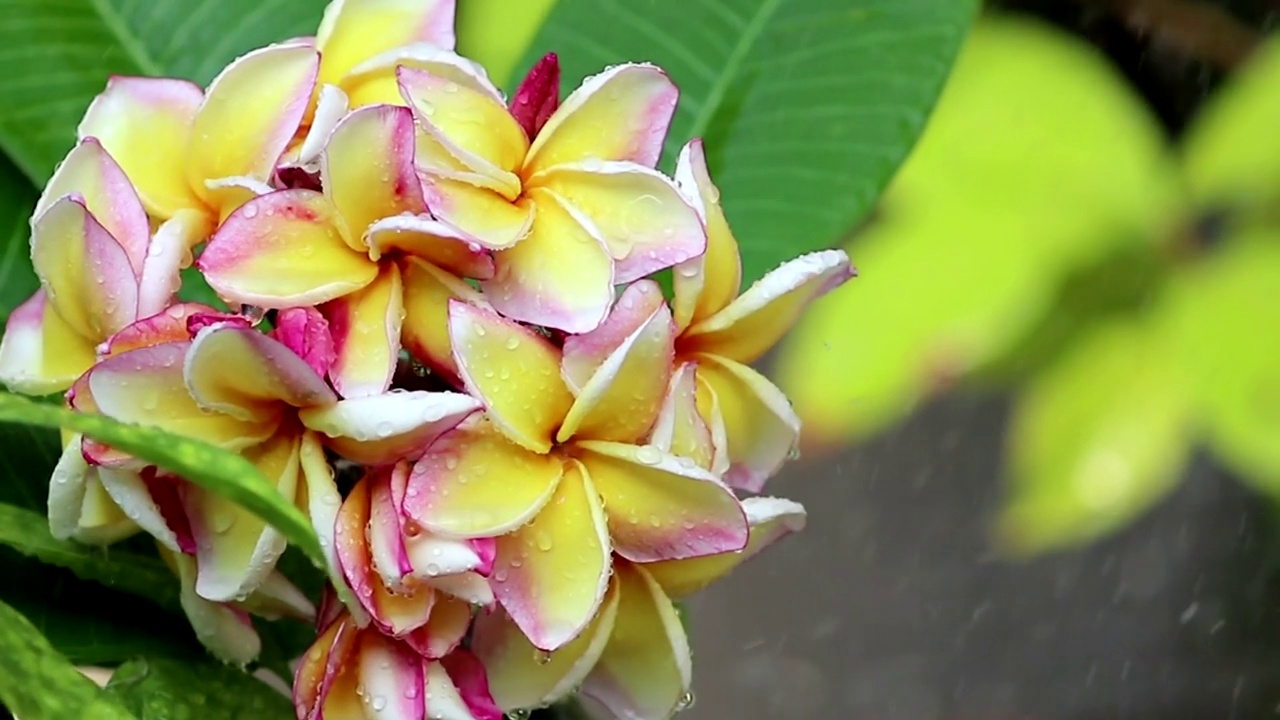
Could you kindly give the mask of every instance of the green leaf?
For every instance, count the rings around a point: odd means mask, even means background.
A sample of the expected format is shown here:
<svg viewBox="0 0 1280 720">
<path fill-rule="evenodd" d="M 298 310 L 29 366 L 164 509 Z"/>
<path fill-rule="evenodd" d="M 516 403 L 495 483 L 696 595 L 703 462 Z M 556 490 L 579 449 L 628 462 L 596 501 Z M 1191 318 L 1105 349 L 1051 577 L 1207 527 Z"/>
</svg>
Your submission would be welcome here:
<svg viewBox="0 0 1280 720">
<path fill-rule="evenodd" d="M 1021 392 L 1011 421 L 1009 455 L 1010 489 L 1000 528 L 1002 538 L 1015 553 L 1033 553 L 1081 544 L 1119 527 L 1149 507 L 1173 486 L 1190 451 L 1191 405 L 1180 369 L 1158 333 L 1135 321 L 1102 325 Z"/>
<path fill-rule="evenodd" d="M 294 717 L 291 701 L 282 694 L 242 670 L 212 662 L 184 662 L 158 658 L 145 658 L 126 663 L 116 670 L 107 686 L 107 694 L 117 699 L 141 720 L 238 720 L 249 718 L 256 720 L 290 720 Z"/>
<path fill-rule="evenodd" d="M 239 456 L 197 440 L 146 427 L 120 423 L 103 416 L 83 414 L 60 407 L 42 404 L 8 393 L 0 395 L 0 422 L 13 422 L 53 428 L 60 427 L 82 433 L 154 464 L 238 503 L 278 529 L 285 537 L 318 564 L 324 565 L 324 558 L 317 536 L 306 516 L 281 495 L 250 462 Z"/>
<path fill-rule="evenodd" d="M 37 199 L 36 191 L 29 182 L 8 159 L 0 155 L 0 323 L 5 322 L 11 311 L 30 296 L 40 286 L 30 263 L 29 242 L 29 217 Z"/>
<path fill-rule="evenodd" d="M 109 75 L 159 75 L 187 78 L 204 86 L 229 61 L 254 47 L 314 33 L 325 3 L 321 0 L 191 0 L 160 2 L 153 0 L 0 0 L 0 108 L 0 145 L 31 179 L 41 184 L 72 145 L 76 126 L 91 99 L 102 90 Z"/>
<path fill-rule="evenodd" d="M 514 3 L 509 0 L 464 0 L 457 6 L 456 29 L 459 53 L 482 64 L 495 84 L 511 92 L 519 80 L 515 73 L 526 52 L 557 0 L 524 0 Z"/>
<path fill-rule="evenodd" d="M 663 67 L 683 91 L 664 156 L 669 170 L 677 149 L 690 137 L 704 137 L 712 172 L 722 192 L 723 205 L 742 247 L 747 281 L 801 252 L 831 245 L 869 211 L 883 187 L 918 136 L 940 90 L 975 11 L 972 0 L 693 0 L 643 4 L 622 0 L 560 0 L 536 38 L 524 66 L 548 51 L 559 52 L 567 87 L 609 65 L 627 61 L 651 61 Z"/>
<path fill-rule="evenodd" d="M 156 557 L 113 549 L 89 546 L 57 539 L 50 534 L 45 516 L 32 511 L 0 503 L 0 543 L 45 563 L 67 568 L 83 580 L 91 580 L 122 591 L 150 598 L 158 604 L 174 609 L 179 608 L 176 576 Z"/>
<path fill-rule="evenodd" d="M 1274 203 L 1280 196 L 1280 96 L 1275 90 L 1280 86 L 1280 37 L 1261 46 L 1251 60 L 1204 107 L 1186 132 L 1183 142 L 1183 163 L 1187 182 L 1196 200 L 1203 205 L 1247 208 L 1262 203 Z"/>
<path fill-rule="evenodd" d="M 1199 417 L 1214 452 L 1247 481 L 1273 494 L 1280 495 L 1280 232 L 1269 228 L 1232 238 L 1220 252 L 1173 281 L 1165 309 L 1172 334 L 1177 340 L 1178 356 L 1186 367 L 1193 384 Z"/>
<path fill-rule="evenodd" d="M 134 716 L 82 674 L 57 652 L 26 618 L 6 604 L 0 601 L 0 702 L 14 714 L 26 720 L 65 720 L 70 717 L 85 720 L 134 720 Z"/>
<path fill-rule="evenodd" d="M 55 430 L 0 421 L 0 502 L 44 513 L 46 509 L 50 475 L 61 453 L 61 446 L 58 434 Z"/>
</svg>

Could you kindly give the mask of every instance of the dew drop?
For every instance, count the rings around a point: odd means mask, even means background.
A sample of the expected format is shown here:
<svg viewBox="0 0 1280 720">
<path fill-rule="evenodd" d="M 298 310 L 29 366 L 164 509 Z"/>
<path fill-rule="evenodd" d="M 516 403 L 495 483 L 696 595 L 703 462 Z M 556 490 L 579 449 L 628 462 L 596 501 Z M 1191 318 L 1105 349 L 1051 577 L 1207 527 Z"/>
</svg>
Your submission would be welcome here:
<svg viewBox="0 0 1280 720">
<path fill-rule="evenodd" d="M 520 345 L 520 339 L 513 336 L 506 341 L 505 347 L 509 350 L 515 351 Z"/>
<path fill-rule="evenodd" d="M 639 462 L 648 465 L 656 465 L 662 461 L 662 453 L 655 447 L 651 445 L 645 445 L 640 447 L 636 451 L 636 457 Z"/>
<path fill-rule="evenodd" d="M 553 546 L 553 541 L 549 534 L 545 531 L 540 530 L 537 534 L 536 538 L 536 542 L 538 549 L 545 552 L 551 550 Z"/>
<path fill-rule="evenodd" d="M 680 698 L 675 708 L 675 712 L 682 712 L 691 708 L 695 705 L 696 699 L 692 691 L 686 691 Z"/>
<path fill-rule="evenodd" d="M 381 712 L 387 707 L 387 701 L 385 697 L 379 695 L 372 698 L 371 705 L 376 712 Z"/>
<path fill-rule="evenodd" d="M 241 208 L 241 216 L 245 219 L 254 219 L 258 214 L 258 208 L 256 203 L 248 203 Z"/>
<path fill-rule="evenodd" d="M 536 649 L 534 653 L 534 660 L 538 665 L 545 665 L 551 662 L 551 653 L 545 650 L 540 649 Z"/>
</svg>

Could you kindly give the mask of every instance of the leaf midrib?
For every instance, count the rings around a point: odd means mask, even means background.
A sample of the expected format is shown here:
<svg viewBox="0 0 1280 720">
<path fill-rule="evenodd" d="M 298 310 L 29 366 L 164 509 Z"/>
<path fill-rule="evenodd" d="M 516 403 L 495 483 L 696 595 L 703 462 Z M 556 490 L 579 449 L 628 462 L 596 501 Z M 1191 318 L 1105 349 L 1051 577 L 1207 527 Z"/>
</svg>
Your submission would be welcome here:
<svg viewBox="0 0 1280 720">
<path fill-rule="evenodd" d="M 143 75 L 158 76 L 164 75 L 162 67 L 152 56 L 140 39 L 131 32 L 120 13 L 110 4 L 109 0 L 89 0 L 90 4 L 99 16 L 105 26 L 115 38 L 127 55 L 137 66 Z"/>
<path fill-rule="evenodd" d="M 755 44 L 763 36 L 765 27 L 770 19 L 774 16 L 784 0 L 764 0 L 758 8 L 744 29 L 712 86 L 694 119 L 689 131 L 689 139 L 702 137 L 718 112 L 728 90 Z"/>
</svg>

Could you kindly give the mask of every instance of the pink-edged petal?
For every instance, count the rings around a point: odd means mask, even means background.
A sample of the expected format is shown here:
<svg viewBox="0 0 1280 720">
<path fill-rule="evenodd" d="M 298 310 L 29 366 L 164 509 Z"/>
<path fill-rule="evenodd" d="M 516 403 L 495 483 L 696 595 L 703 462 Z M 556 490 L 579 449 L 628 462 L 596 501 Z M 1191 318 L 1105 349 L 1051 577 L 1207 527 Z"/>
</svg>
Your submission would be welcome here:
<svg viewBox="0 0 1280 720">
<path fill-rule="evenodd" d="M 172 551 L 194 555 L 195 544 L 188 521 L 181 507 L 177 486 L 179 481 L 176 477 L 159 475 L 154 467 L 144 468 L 142 473 L 99 467 L 96 472 L 104 490 L 129 518 L 162 545 Z"/>
<path fill-rule="evenodd" d="M 582 685 L 582 693 L 598 701 L 617 717 L 639 720 L 664 720 L 671 717 L 688 702 L 686 698 L 691 682 L 691 655 L 688 640 L 677 610 L 662 590 L 643 568 L 623 563 L 616 570 L 620 599 L 617 615 L 609 642 L 596 665 Z"/>
<path fill-rule="evenodd" d="M 571 694 L 593 668 L 608 642 L 615 622 L 619 596 L 616 583 L 611 583 L 597 613 L 588 627 L 572 641 L 550 654 L 535 648 L 521 630 L 504 611 L 481 613 L 476 619 L 471 647 L 488 671 L 489 686 L 496 704 L 508 711 L 546 706 Z"/>
<path fill-rule="evenodd" d="M 757 493 L 794 451 L 799 440 L 800 421 L 785 395 L 768 379 L 748 366 L 717 356 L 700 354 L 698 376 L 712 394 L 725 429 L 729 467 L 723 478 L 730 486 Z M 705 404 L 699 400 L 700 409 Z"/>
<path fill-rule="evenodd" d="M 707 248 L 704 254 L 692 258 L 677 266 L 673 278 L 674 299 L 673 310 L 678 327 L 682 331 L 691 324 L 711 316 L 725 307 L 739 294 L 741 279 L 741 263 L 737 243 L 730 230 L 721 207 L 718 188 L 712 183 L 706 163 L 702 139 L 693 139 L 686 144 L 679 155 L 673 181 L 703 220 L 707 233 Z"/>
<path fill-rule="evenodd" d="M 544 453 L 551 449 L 553 435 L 572 402 L 572 397 L 559 375 L 559 351 L 546 338 L 532 330 L 488 310 L 454 300 L 449 304 L 449 331 L 455 361 L 468 391 L 485 405 L 489 419 L 511 440 L 535 452 Z"/>
<path fill-rule="evenodd" d="M 530 178 L 527 185 L 550 189 L 593 227 L 615 261 L 615 283 L 626 283 L 700 255 L 707 249 L 707 237 L 703 224 L 696 211 L 680 193 L 673 182 L 655 170 L 634 163 L 589 161 L 570 165 L 560 165 Z"/>
<path fill-rule="evenodd" d="M 607 589 L 610 570 L 610 548 L 608 528 L 601 502 L 589 476 L 580 463 L 570 461 L 553 497 L 531 522 L 497 539 L 497 555 L 491 583 L 498 601 L 535 646 L 546 651 L 554 651 L 570 642 L 584 630 L 595 615 Z"/>
<path fill-rule="evenodd" d="M 549 52 L 534 65 L 516 90 L 510 103 L 510 111 L 530 139 L 536 137 L 541 129 L 559 105 L 560 89 L 560 68 L 557 55 Z"/>
<path fill-rule="evenodd" d="M 93 100 L 79 126 L 78 137 L 95 137 L 118 163 L 131 181 L 147 210 L 157 218 L 166 219 L 183 209 L 199 209 L 202 205 L 185 176 L 185 162 L 191 138 L 191 126 L 204 98 L 202 90 L 194 84 L 183 80 L 163 78 L 114 76 L 109 79 L 105 90 Z"/>
<path fill-rule="evenodd" d="M 424 704 L 428 718 L 442 720 L 476 720 L 468 704 L 455 684 L 444 666 L 439 661 L 424 661 L 427 678 L 427 686 Z"/>
<path fill-rule="evenodd" d="M 431 611 L 431 616 L 427 623 L 405 636 L 405 642 L 423 657 L 431 659 L 442 658 L 459 647 L 466 635 L 471 623 L 472 610 L 468 603 L 456 598 L 437 593 L 435 597 L 436 601 Z"/>
<path fill-rule="evenodd" d="M 321 309 L 329 321 L 335 347 L 335 358 L 328 375 L 339 394 L 348 398 L 369 396 L 385 392 L 390 386 L 399 356 L 401 327 L 404 315 L 402 284 L 398 266 L 393 263 L 384 263 L 376 279 L 360 290 L 327 303 Z"/>
<path fill-rule="evenodd" d="M 450 392 L 396 392 L 343 400 L 335 404 L 303 410 L 299 416 L 306 426 L 327 436 L 329 447 L 347 459 L 365 465 L 378 465 L 392 463 L 405 458 L 413 459 L 440 435 L 456 426 L 480 408 L 480 404 L 468 395 Z"/>
<path fill-rule="evenodd" d="M 366 237 L 370 257 L 375 260 L 390 252 L 423 260 L 458 277 L 489 278 L 495 273 L 491 254 L 475 241 L 473 237 L 448 223 L 423 216 L 398 216 L 383 219 L 370 226 Z"/>
<path fill-rule="evenodd" d="M 427 42 L 444 49 L 453 49 L 455 0 L 338 0 L 328 5 L 314 40 L 323 57 L 319 82 L 337 84 L 354 68 L 376 54 L 415 42 Z"/>
<path fill-rule="evenodd" d="M 508 249 L 527 237 L 535 220 L 535 209 L 528 202 L 514 202 L 493 190 L 464 180 L 429 175 L 424 177 L 423 191 L 433 214 L 466 234 L 468 239 L 490 250 Z"/>
<path fill-rule="evenodd" d="M 351 719 L 382 718 L 389 720 L 426 720 L 423 698 L 426 688 L 423 662 L 408 646 L 373 632 L 363 632 L 359 642 L 357 671 L 360 677 L 360 693 L 364 708 L 363 716 Z M 343 718 L 325 713 L 326 720 L 345 720 Z"/>
<path fill-rule="evenodd" d="M 401 338 L 403 346 L 413 357 L 453 385 L 461 385 L 449 335 L 449 304 L 455 300 L 479 307 L 489 307 L 483 295 L 464 281 L 419 258 L 410 257 L 401 262 L 405 316 Z"/>
<path fill-rule="evenodd" d="M 357 626 L 348 615 L 342 617 L 322 627 L 321 633 L 298 662 L 293 679 L 293 698 L 298 717 L 304 720 L 321 720 L 323 708 L 330 707 L 327 702 L 341 674 L 345 674 L 352 677 L 356 675 L 350 659 L 357 647 L 358 631 Z M 331 717 L 361 717 L 357 715 L 335 715 Z"/>
<path fill-rule="evenodd" d="M 300 498 L 299 506 L 305 509 L 318 536 L 321 549 L 325 556 L 327 573 L 336 596 L 361 625 L 368 623 L 368 617 L 344 580 L 334 538 L 338 513 L 342 499 L 335 482 L 333 469 L 316 434 L 311 432 L 304 432 L 300 446 L 299 457 L 306 498 Z"/>
<path fill-rule="evenodd" d="M 563 199 L 544 189 L 534 188 L 527 196 L 537 208 L 528 236 L 513 247 L 495 254 L 495 277 L 481 284 L 492 305 L 510 318 L 574 333 L 589 332 L 603 321 L 613 300 L 614 264 L 600 239 Z"/>
<path fill-rule="evenodd" d="M 474 720 L 503 720 L 503 713 L 494 700 L 490 691 L 485 665 L 473 654 L 466 650 L 456 650 L 441 660 L 441 664 L 447 671 Z"/>
<path fill-rule="evenodd" d="M 501 100 L 501 93 L 488 78 L 483 66 L 452 51 L 426 42 L 416 42 L 387 50 L 371 57 L 354 68 L 343 81 L 343 88 L 349 93 L 354 106 L 383 103 L 388 104 L 407 105 L 411 102 L 404 97 L 397 74 L 400 67 L 429 71 L 435 75 L 471 88 Z"/>
<path fill-rule="evenodd" d="M 802 530 L 806 521 L 805 509 L 798 503 L 786 499 L 766 497 L 752 497 L 741 501 L 751 527 L 748 545 L 741 551 L 681 560 L 665 561 L 644 565 L 645 568 L 670 597 L 677 599 L 687 596 L 727 575 L 742 563 L 783 537 Z"/>
<path fill-rule="evenodd" d="M 318 376 L 323 377 L 327 375 L 335 357 L 334 341 L 327 320 L 317 309 L 309 307 L 286 308 L 277 313 L 274 329 L 270 335 L 303 360 Z"/>
<path fill-rule="evenodd" d="M 340 120 L 346 116 L 350 108 L 349 98 L 340 88 L 334 85 L 326 84 L 319 87 L 315 111 L 306 135 L 301 144 L 296 147 L 296 154 L 290 158 L 297 169 L 318 174 L 320 167 L 319 160 L 332 132 Z M 281 172 L 284 168 L 278 168 L 277 173 Z"/>
<path fill-rule="evenodd" d="M 525 165 L 526 172 L 530 174 L 558 165 L 579 162 L 591 158 L 606 161 L 629 161 L 652 167 L 657 163 L 678 98 L 678 90 L 662 70 L 648 64 L 626 64 L 613 67 L 584 80 L 550 117 L 531 146 Z"/>
<path fill-rule="evenodd" d="M 333 404 L 338 399 L 324 382 L 306 362 L 286 346 L 253 328 L 225 324 L 207 327 L 197 334 L 185 359 L 184 376 L 188 390 L 202 407 L 231 415 L 247 421 L 280 413 L 279 404 L 300 408 Z"/>
<path fill-rule="evenodd" d="M 337 209 L 350 236 L 348 242 L 361 243 L 368 228 L 380 219 L 401 214 L 418 214 L 427 212 L 420 185 L 414 166 L 415 128 L 412 112 L 407 108 L 388 105 L 377 105 L 358 109 L 346 116 L 335 128 L 321 157 L 321 182 L 325 192 Z"/>
<path fill-rule="evenodd" d="M 482 565 L 482 560 L 467 541 L 440 537 L 424 532 L 419 531 L 416 535 L 412 534 L 406 541 L 407 553 L 412 572 L 417 578 L 429 581 L 434 585 L 434 580 L 445 577 L 473 571 Z"/>
<path fill-rule="evenodd" d="M 564 342 L 561 370 L 566 382 L 576 395 L 581 393 L 582 389 L 608 358 L 638 330 L 647 323 L 665 302 L 660 286 L 652 280 L 644 280 L 629 285 L 610 311 L 608 316 L 600 326 L 586 333 L 567 336 Z"/>
<path fill-rule="evenodd" d="M 213 236 L 196 263 L 211 287 L 229 301 L 269 308 L 281 308 L 313 305 L 347 295 L 369 284 L 377 275 L 378 267 L 363 254 L 351 249 L 343 238 L 336 209 L 322 194 L 307 190 L 284 190 L 252 199 L 232 213 Z"/>
<path fill-rule="evenodd" d="M 203 318 L 220 316 L 218 311 L 212 307 L 198 303 L 183 303 L 167 307 L 164 311 L 133 323 L 111 337 L 98 348 L 99 354 L 105 358 L 131 350 L 168 343 L 186 342 L 192 337 L 191 328 L 194 323 L 199 323 Z M 222 317 L 230 318 L 235 316 L 226 315 Z"/>
<path fill-rule="evenodd" d="M 64 540 L 75 537 L 80 528 L 79 523 L 86 492 L 86 487 L 95 471 L 87 462 L 82 451 L 82 436 L 74 434 L 66 444 L 52 472 L 50 480 L 47 506 L 50 532 L 56 538 Z"/>
<path fill-rule="evenodd" d="M 723 427 L 718 411 L 712 412 L 710 422 L 698 410 L 697 363 L 686 362 L 681 364 L 672 375 L 662 407 L 659 412 L 649 442 L 663 452 L 692 460 L 698 467 L 711 470 L 714 474 L 721 475 L 728 466 Z M 720 431 L 718 435 L 712 427 L 718 422 Z"/>
<path fill-rule="evenodd" d="M 150 235 L 150 228 L 146 213 L 133 186 L 126 174 L 96 138 L 89 137 L 82 139 L 57 168 L 47 184 L 32 216 L 38 219 L 59 199 L 69 196 L 76 197 L 100 225 L 124 250 L 135 274 L 140 274 Z"/>
<path fill-rule="evenodd" d="M 47 301 L 58 315 L 80 335 L 94 342 L 100 342 L 136 319 L 138 300 L 138 279 L 126 250 L 96 219 L 77 196 L 69 196 L 56 201 L 33 223 L 31 245 L 32 262 L 46 292 Z"/>
<path fill-rule="evenodd" d="M 653 447 L 594 441 L 579 441 L 580 457 L 604 501 L 615 552 L 625 558 L 639 562 L 685 558 L 741 550 L 748 541 L 748 524 L 738 500 L 715 476 L 697 467 L 691 460 L 668 455 Z"/>
<path fill-rule="evenodd" d="M 10 314 L 3 334 L 0 338 L 0 383 L 13 391 L 31 395 L 44 395 L 67 390 L 94 361 L 94 344 L 61 319 L 49 305 L 45 290 L 39 290 Z"/>
<path fill-rule="evenodd" d="M 449 575 L 441 575 L 428 581 L 432 588 L 440 593 L 457 598 L 465 602 L 470 606 L 490 608 L 497 602 L 487 578 L 476 572 L 466 572 Z"/>
<path fill-rule="evenodd" d="M 373 569 L 381 579 L 382 584 L 390 591 L 405 594 L 410 592 L 403 579 L 413 571 L 405 541 L 405 529 L 400 510 L 403 492 L 398 502 L 392 487 L 393 483 L 403 487 L 406 483 L 410 467 L 408 463 L 401 462 L 393 466 L 385 466 L 369 470 L 361 484 L 368 486 L 368 515 L 366 533 L 368 557 Z"/>
<path fill-rule="evenodd" d="M 139 276 L 137 317 L 147 318 L 163 311 L 172 304 L 181 286 L 180 270 L 192 264 L 192 248 L 206 239 L 211 229 L 208 218 L 196 210 L 181 209 L 160 226 L 151 240 Z"/>
<path fill-rule="evenodd" d="M 802 256 L 772 271 L 718 313 L 690 326 L 681 337 L 681 350 L 688 352 L 703 352 L 723 356 L 741 363 L 751 363 L 770 349 L 795 323 L 809 303 L 855 276 L 848 257 L 843 250 L 826 250 Z"/>
<path fill-rule="evenodd" d="M 247 614 L 227 604 L 211 601 L 199 595 L 196 589 L 198 572 L 196 559 L 190 556 L 162 549 L 161 553 L 176 571 L 180 584 L 180 603 L 198 639 L 216 657 L 224 662 L 242 665 L 256 659 L 261 649 L 261 642 Z"/>
<path fill-rule="evenodd" d="M 403 511 L 427 531 L 454 538 L 492 537 L 514 530 L 530 520 L 549 500 L 564 470 L 560 458 L 535 454 L 512 443 L 485 422 L 470 422 L 441 436 L 414 466 L 406 493 Z"/>
<path fill-rule="evenodd" d="M 572 437 L 627 442 L 636 441 L 647 435 L 656 418 L 665 396 L 674 358 L 675 327 L 669 309 L 662 302 L 646 321 L 620 344 L 602 363 L 581 390 L 558 432 L 557 440 L 564 443 Z M 624 294 L 622 303 L 629 298 Z"/>
<path fill-rule="evenodd" d="M 202 598 L 218 601 L 230 601 L 246 597 L 259 586 L 271 572 L 287 544 L 283 534 L 234 501 L 196 485 L 190 484 L 183 487 L 183 502 L 197 546 L 196 555 L 198 571 L 196 591 Z M 298 490 L 301 471 L 299 460 L 300 436 L 280 432 L 267 441 L 242 452 L 242 456 L 251 461 L 281 495 L 292 503 Z"/>
<path fill-rule="evenodd" d="M 252 51 L 229 64 L 211 83 L 206 97 L 193 122 L 187 177 L 194 191 L 216 208 L 222 205 L 222 198 L 207 187 L 207 181 L 233 177 L 245 177 L 264 182 L 268 181 L 277 162 L 298 130 L 314 91 L 320 58 L 314 48 L 295 44 L 271 46 Z"/>
</svg>

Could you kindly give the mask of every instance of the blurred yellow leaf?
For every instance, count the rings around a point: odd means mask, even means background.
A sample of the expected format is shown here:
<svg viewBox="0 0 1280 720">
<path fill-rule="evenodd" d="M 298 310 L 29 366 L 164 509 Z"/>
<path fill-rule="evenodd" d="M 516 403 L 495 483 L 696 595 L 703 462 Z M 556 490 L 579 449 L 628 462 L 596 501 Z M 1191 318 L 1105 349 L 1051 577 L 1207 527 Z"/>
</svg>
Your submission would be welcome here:
<svg viewBox="0 0 1280 720">
<path fill-rule="evenodd" d="M 1259 49 L 1247 65 L 1238 72 L 1201 111 L 1183 139 L 1183 158 L 1185 177 L 1193 195 L 1200 205 L 1246 207 L 1280 197 L 1280 38 L 1273 38 Z"/>
<path fill-rule="evenodd" d="M 1198 416 L 1214 452 L 1247 480 L 1272 493 L 1280 493 L 1280 231 L 1270 230 L 1234 238 L 1226 247 L 1178 279 L 1170 289 L 1166 311 L 1178 352 L 1193 382 Z"/>
<path fill-rule="evenodd" d="M 1100 326 L 1021 392 L 1012 420 L 1009 444 L 1010 493 L 1000 523 L 1001 540 L 1016 553 L 1031 553 L 1081 544 L 1126 523 L 1165 494 L 1174 483 L 1188 455 L 1190 426 L 1188 389 L 1180 369 L 1154 330 L 1133 321 Z"/>
<path fill-rule="evenodd" d="M 528 70 L 517 66 L 557 0 L 462 0 L 458 3 L 456 24 L 459 52 L 482 64 L 495 84 L 510 93 L 514 90 L 519 80 L 517 73 Z"/>
</svg>

